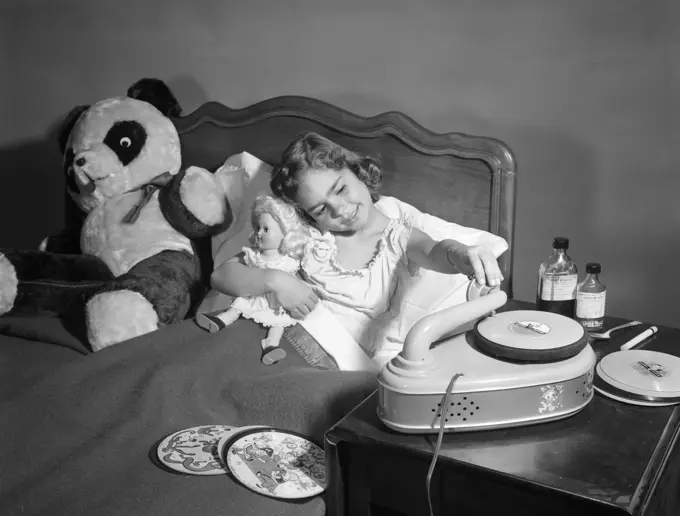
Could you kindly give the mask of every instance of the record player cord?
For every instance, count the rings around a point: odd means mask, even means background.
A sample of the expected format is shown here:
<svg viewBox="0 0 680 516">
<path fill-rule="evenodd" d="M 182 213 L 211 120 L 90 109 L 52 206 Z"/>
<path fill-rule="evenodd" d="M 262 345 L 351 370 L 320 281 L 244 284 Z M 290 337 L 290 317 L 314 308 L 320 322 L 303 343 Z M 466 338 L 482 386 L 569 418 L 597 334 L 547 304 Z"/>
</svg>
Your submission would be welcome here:
<svg viewBox="0 0 680 516">
<path fill-rule="evenodd" d="M 460 377 L 464 375 L 461 373 L 454 374 L 449 383 L 446 391 L 443 397 L 442 405 L 439 422 L 440 426 L 436 444 L 432 459 L 426 478 L 426 490 L 430 516 L 434 516 L 430 489 L 432 477 L 440 451 L 445 427 L 444 425 L 449 409 L 449 399 L 456 381 Z"/>
</svg>

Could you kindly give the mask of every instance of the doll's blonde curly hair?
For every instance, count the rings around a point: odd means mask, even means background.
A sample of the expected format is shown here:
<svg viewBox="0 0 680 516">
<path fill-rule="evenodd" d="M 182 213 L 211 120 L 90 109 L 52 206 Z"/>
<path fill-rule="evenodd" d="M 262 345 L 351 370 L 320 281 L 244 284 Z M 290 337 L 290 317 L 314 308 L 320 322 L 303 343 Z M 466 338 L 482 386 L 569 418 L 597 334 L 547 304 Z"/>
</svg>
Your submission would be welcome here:
<svg viewBox="0 0 680 516">
<path fill-rule="evenodd" d="M 259 217 L 263 214 L 269 214 L 278 224 L 281 229 L 283 236 L 279 249 L 280 253 L 297 259 L 301 259 L 304 251 L 304 247 L 310 235 L 309 228 L 302 220 L 295 207 L 286 201 L 269 196 L 260 196 L 255 199 L 252 209 L 251 218 L 251 224 L 253 228 L 257 227 Z M 250 235 L 250 243 L 254 246 L 255 236 L 255 230 Z"/>
</svg>

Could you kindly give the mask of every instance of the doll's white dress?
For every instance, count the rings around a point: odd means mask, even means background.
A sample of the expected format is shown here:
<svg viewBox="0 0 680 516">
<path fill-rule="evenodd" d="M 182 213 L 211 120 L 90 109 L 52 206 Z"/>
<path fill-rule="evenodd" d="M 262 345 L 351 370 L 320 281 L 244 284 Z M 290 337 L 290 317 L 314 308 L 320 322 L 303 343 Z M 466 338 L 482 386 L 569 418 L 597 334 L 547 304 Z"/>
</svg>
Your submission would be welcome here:
<svg viewBox="0 0 680 516">
<path fill-rule="evenodd" d="M 282 309 L 275 311 L 271 309 L 265 296 L 261 295 L 259 296 L 245 297 L 238 297 L 233 300 L 231 308 L 239 312 L 243 317 L 251 319 L 265 326 L 279 326 L 283 327 L 295 324 L 297 321 L 291 317 Z M 299 269 L 301 262 L 288 255 L 280 255 L 272 259 L 266 257 L 259 252 L 248 247 L 243 247 L 244 256 L 243 259 L 246 266 L 281 270 L 294 275 Z"/>
</svg>

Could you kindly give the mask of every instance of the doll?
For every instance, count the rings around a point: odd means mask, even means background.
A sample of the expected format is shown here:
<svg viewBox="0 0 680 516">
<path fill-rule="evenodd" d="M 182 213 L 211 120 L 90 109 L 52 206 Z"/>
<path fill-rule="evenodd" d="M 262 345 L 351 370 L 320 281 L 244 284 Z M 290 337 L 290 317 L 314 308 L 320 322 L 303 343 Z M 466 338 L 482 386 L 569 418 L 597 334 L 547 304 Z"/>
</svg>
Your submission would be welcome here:
<svg viewBox="0 0 680 516">
<path fill-rule="evenodd" d="M 260 196 L 254 200 L 251 216 L 251 222 L 253 229 L 250 240 L 250 247 L 243 247 L 243 260 L 246 265 L 254 267 L 278 269 L 294 275 L 299 269 L 304 247 L 309 235 L 307 227 L 302 221 L 294 207 L 286 202 L 269 196 Z M 285 357 L 286 353 L 279 345 L 285 327 L 293 325 L 298 322 L 280 308 L 273 311 L 264 295 L 248 297 L 237 297 L 225 312 L 199 313 L 196 317 L 196 323 L 202 328 L 211 332 L 216 332 L 233 323 L 241 316 L 251 319 L 268 328 L 266 339 L 261 340 L 262 352 L 262 362 L 267 365 L 274 364 Z"/>
</svg>

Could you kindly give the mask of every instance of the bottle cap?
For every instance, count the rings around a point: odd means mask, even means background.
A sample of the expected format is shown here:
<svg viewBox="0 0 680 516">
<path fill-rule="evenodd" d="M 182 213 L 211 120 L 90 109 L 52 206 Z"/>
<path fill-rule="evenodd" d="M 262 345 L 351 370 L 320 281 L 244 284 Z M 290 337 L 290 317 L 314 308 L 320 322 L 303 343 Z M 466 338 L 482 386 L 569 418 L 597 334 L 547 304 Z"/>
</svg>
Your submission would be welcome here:
<svg viewBox="0 0 680 516">
<path fill-rule="evenodd" d="M 556 249 L 568 249 L 569 247 L 569 239 L 565 237 L 555 237 L 553 241 L 553 248 Z"/>
<path fill-rule="evenodd" d="M 601 272 L 601 264 L 596 262 L 590 262 L 586 263 L 586 272 L 590 274 L 600 274 Z"/>
</svg>

